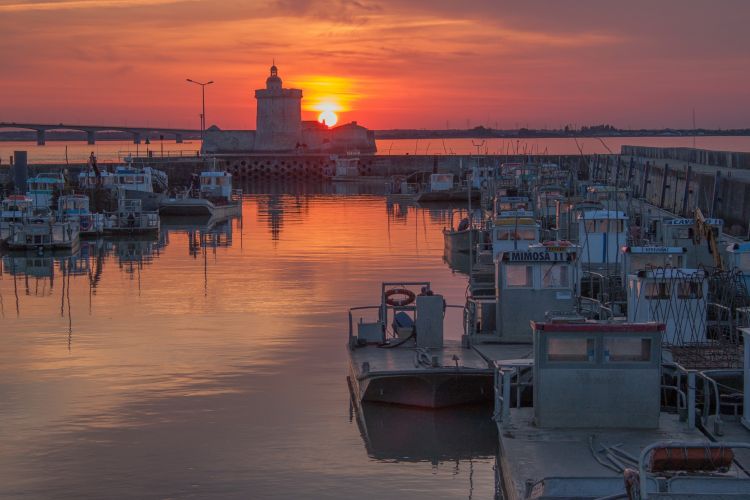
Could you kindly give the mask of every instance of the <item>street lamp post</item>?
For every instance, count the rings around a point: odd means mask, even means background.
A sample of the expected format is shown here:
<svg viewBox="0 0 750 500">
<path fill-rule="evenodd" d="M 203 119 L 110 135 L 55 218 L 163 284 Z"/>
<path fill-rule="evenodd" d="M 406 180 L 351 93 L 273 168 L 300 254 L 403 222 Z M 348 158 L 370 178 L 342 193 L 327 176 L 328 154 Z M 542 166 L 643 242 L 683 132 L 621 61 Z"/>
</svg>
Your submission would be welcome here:
<svg viewBox="0 0 750 500">
<path fill-rule="evenodd" d="M 210 81 L 203 83 L 187 78 L 186 81 L 192 83 L 196 84 L 201 86 L 202 94 L 202 109 L 200 127 L 201 125 L 201 147 L 203 147 L 204 138 L 205 132 L 205 86 L 215 83 L 212 81 Z"/>
</svg>

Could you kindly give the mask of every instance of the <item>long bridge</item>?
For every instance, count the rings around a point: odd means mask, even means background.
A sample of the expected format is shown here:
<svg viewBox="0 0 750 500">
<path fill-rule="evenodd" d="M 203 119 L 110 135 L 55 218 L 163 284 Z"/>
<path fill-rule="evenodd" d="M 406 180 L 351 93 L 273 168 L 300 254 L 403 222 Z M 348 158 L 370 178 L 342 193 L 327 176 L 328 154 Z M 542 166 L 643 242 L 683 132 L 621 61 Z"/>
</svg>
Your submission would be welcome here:
<svg viewBox="0 0 750 500">
<path fill-rule="evenodd" d="M 200 133 L 200 130 L 166 128 L 156 127 L 104 126 L 105 125 L 76 125 L 59 123 L 55 124 L 27 123 L 5 122 L 0 122 L 0 129 L 5 128 L 18 129 L 35 130 L 37 134 L 37 145 L 44 145 L 46 142 L 46 131 L 57 130 L 81 131 L 86 133 L 88 144 L 95 144 L 96 136 L 96 132 L 123 132 L 132 134 L 134 144 L 140 144 L 142 137 L 150 133 L 156 133 L 164 135 L 174 135 L 176 143 L 182 143 L 184 135 L 191 134 Z"/>
</svg>

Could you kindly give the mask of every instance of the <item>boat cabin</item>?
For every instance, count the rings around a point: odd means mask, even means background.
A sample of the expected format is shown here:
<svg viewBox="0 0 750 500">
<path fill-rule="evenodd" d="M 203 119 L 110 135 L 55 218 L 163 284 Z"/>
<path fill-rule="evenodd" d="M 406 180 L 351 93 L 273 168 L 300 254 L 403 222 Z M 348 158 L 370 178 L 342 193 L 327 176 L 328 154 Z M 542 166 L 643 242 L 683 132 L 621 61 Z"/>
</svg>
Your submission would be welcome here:
<svg viewBox="0 0 750 500">
<path fill-rule="evenodd" d="M 666 325 L 663 340 L 665 344 L 677 346 L 702 344 L 707 342 L 707 328 L 708 282 L 704 270 L 694 269 L 657 268 L 649 270 L 643 270 L 628 276 L 626 285 L 627 301 L 627 321 L 636 322 L 656 321 Z"/>
<path fill-rule="evenodd" d="M 560 198 L 555 200 L 555 216 L 553 230 L 555 233 L 555 238 L 559 240 L 565 240 L 573 242 L 578 242 L 578 216 L 583 212 L 600 210 L 603 208 L 601 203 L 588 201 L 581 199 Z"/>
<path fill-rule="evenodd" d="M 480 165 L 479 163 L 475 163 L 472 167 L 470 172 L 471 188 L 475 190 L 483 190 L 491 189 L 492 185 L 494 185 L 494 180 L 496 176 L 496 172 L 494 167 L 490 165 Z"/>
<path fill-rule="evenodd" d="M 626 246 L 621 249 L 622 255 L 621 263 L 622 261 L 621 272 L 622 282 L 625 283 L 628 275 L 637 274 L 637 272 L 653 268 L 681 268 L 685 267 L 685 259 L 686 249 L 681 247 L 645 246 Z"/>
<path fill-rule="evenodd" d="M 118 166 L 114 173 L 114 187 L 119 187 L 128 190 L 147 192 L 153 192 L 153 186 L 151 173 L 151 169 L 139 169 L 129 166 Z"/>
<path fill-rule="evenodd" d="M 201 172 L 200 177 L 200 191 L 201 197 L 208 198 L 213 198 L 230 200 L 232 196 L 232 175 L 224 171 L 210 171 L 208 172 Z"/>
<path fill-rule="evenodd" d="M 557 202 L 564 199 L 564 189 L 558 185 L 548 185 L 539 187 L 536 191 L 535 207 L 537 213 L 544 223 L 546 227 L 556 227 L 556 208 Z"/>
<path fill-rule="evenodd" d="M 695 219 L 681 219 L 657 220 L 652 221 L 654 232 L 656 236 L 656 241 L 665 246 L 686 248 L 686 267 L 697 268 L 702 266 L 711 267 L 715 266 L 715 260 L 706 241 L 695 243 L 694 238 L 694 231 Z M 710 218 L 705 220 L 711 227 L 717 243 L 722 235 L 724 223 L 722 219 Z"/>
<path fill-rule="evenodd" d="M 0 203 L 0 227 L 11 222 L 20 222 L 26 217 L 33 215 L 34 202 L 29 196 L 23 195 L 10 195 L 8 198 L 4 199 Z"/>
<path fill-rule="evenodd" d="M 742 272 L 743 281 L 745 285 L 746 293 L 750 294 L 750 242 L 746 242 L 742 243 L 737 243 L 730 245 L 726 248 L 728 259 L 728 268 L 735 268 Z"/>
<path fill-rule="evenodd" d="M 624 212 L 611 210 L 594 210 L 581 212 L 578 216 L 578 243 L 581 247 L 581 258 L 582 264 L 586 270 L 594 269 L 607 271 L 611 268 L 619 269 L 620 257 L 620 248 L 626 244 L 627 238 L 626 228 L 628 217 Z"/>
<path fill-rule="evenodd" d="M 78 223 L 81 234 L 97 234 L 102 232 L 104 227 L 104 215 L 91 213 L 89 206 L 89 197 L 85 195 L 76 194 L 60 196 L 58 200 L 58 217 L 63 221 L 72 221 Z"/>
<path fill-rule="evenodd" d="M 106 189 L 112 189 L 115 184 L 115 176 L 111 173 L 105 170 L 101 170 L 98 178 L 96 174 L 93 170 L 86 170 L 88 171 L 83 171 L 79 174 L 78 179 L 79 186 L 84 190 L 89 189 L 101 188 Z"/>
<path fill-rule="evenodd" d="M 35 208 L 51 208 L 52 199 L 55 192 L 61 193 L 65 185 L 65 178 L 59 173 L 43 173 L 27 179 L 27 194 L 32 200 Z"/>
<path fill-rule="evenodd" d="M 428 188 L 429 192 L 448 191 L 454 189 L 454 175 L 449 173 L 435 173 L 430 175 Z"/>
<path fill-rule="evenodd" d="M 577 259 L 579 248 L 567 242 L 548 242 L 544 244 L 537 244 L 523 250 L 503 252 L 496 262 L 496 312 L 495 316 L 496 330 L 502 342 L 532 342 L 528 326 L 530 320 L 542 321 L 547 311 L 563 311 L 572 310 L 575 305 L 580 273 Z"/>
<path fill-rule="evenodd" d="M 529 210 L 529 198 L 525 196 L 500 196 L 496 198 L 495 209 L 495 216 L 500 217 L 503 213 L 518 210 Z"/>
<path fill-rule="evenodd" d="M 520 209 L 503 212 L 495 220 L 491 230 L 492 248 L 492 255 L 494 260 L 501 253 L 505 251 L 518 250 L 523 250 L 528 248 L 531 244 L 540 242 L 540 229 L 533 217 L 533 212 Z"/>
<path fill-rule="evenodd" d="M 532 321 L 534 351 L 533 380 L 534 423 L 540 428 L 593 429 L 613 428 L 642 429 L 654 429 L 659 426 L 661 377 L 661 343 L 664 325 L 656 323 L 621 323 L 585 321 L 579 322 L 554 322 Z"/>
</svg>

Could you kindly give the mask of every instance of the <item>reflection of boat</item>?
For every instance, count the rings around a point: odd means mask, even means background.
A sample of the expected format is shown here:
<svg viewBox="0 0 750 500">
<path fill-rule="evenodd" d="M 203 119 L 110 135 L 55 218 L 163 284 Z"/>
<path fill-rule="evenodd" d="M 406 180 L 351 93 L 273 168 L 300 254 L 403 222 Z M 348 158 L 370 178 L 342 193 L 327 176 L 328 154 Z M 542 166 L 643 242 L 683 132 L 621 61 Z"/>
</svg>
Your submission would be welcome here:
<svg viewBox="0 0 750 500">
<path fill-rule="evenodd" d="M 445 249 L 443 257 L 445 262 L 454 271 L 459 272 L 468 276 L 471 270 L 471 261 L 474 256 L 472 254 L 463 252 L 452 252 Z"/>
<path fill-rule="evenodd" d="M 350 309 L 349 336 L 350 376 L 351 385 L 357 401 L 373 401 L 431 408 L 436 408 L 487 401 L 492 394 L 492 372 L 483 358 L 472 349 L 456 341 L 443 341 L 443 327 L 445 312 L 448 307 L 441 296 L 431 291 L 429 282 L 399 283 L 383 282 L 381 286 L 381 304 L 374 306 L 357 307 Z M 360 314 L 366 311 L 378 313 L 375 321 L 366 322 L 361 316 L 356 323 L 356 334 L 353 313 Z M 420 291 L 418 296 L 412 289 Z"/>
<path fill-rule="evenodd" d="M 356 407 L 356 416 L 365 444 L 369 456 L 379 460 L 397 460 L 401 462 L 413 462 L 428 461 L 436 464 L 441 461 L 494 457 L 497 451 L 497 433 L 496 426 L 492 418 L 492 409 L 490 405 L 471 405 L 437 410 L 364 402 Z"/>
<path fill-rule="evenodd" d="M 201 173 L 199 182 L 200 186 L 197 192 L 190 189 L 173 197 L 162 200 L 159 207 L 159 214 L 167 216 L 210 216 L 219 219 L 239 214 L 241 207 L 242 191 L 232 189 L 232 175 L 222 171 L 207 171 Z"/>
</svg>

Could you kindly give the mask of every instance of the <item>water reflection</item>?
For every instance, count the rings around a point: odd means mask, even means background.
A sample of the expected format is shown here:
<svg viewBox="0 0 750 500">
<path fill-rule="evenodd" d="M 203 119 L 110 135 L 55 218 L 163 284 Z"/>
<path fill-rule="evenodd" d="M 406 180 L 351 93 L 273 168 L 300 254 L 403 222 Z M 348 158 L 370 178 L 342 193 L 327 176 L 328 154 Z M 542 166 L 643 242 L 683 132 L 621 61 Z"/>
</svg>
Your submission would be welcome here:
<svg viewBox="0 0 750 500">
<path fill-rule="evenodd" d="M 497 455 L 497 430 L 492 417 L 492 409 L 489 405 L 456 407 L 437 410 L 413 408 L 369 402 L 363 402 L 360 408 L 354 404 L 354 412 L 369 456 L 378 460 L 416 462 L 426 461 L 436 466 L 443 462 L 454 462 L 482 458 L 492 459 Z"/>
<path fill-rule="evenodd" d="M 467 443 L 456 443 L 449 430 L 465 417 L 417 419 L 421 427 L 403 435 L 402 446 L 383 433 L 390 419 L 396 428 L 413 417 L 374 410 L 363 416 L 367 441 L 348 417 L 349 392 L 345 381 L 347 320 L 345 311 L 350 304 L 370 303 L 382 279 L 427 280 L 451 303 L 463 302 L 467 279 L 452 274 L 442 261 L 442 228 L 448 212 L 446 208 L 390 204 L 378 194 L 337 195 L 331 186 L 303 185 L 246 190 L 242 217 L 222 224 L 165 222 L 158 239 L 91 240 L 74 255 L 2 255 L 0 289 L 2 349 L 0 355 L 0 497 L 136 498 L 440 498 L 493 497 L 495 488 L 492 452 L 480 443 L 479 431 L 488 424 L 467 416 L 473 427 Z M 410 451 L 409 438 L 423 444 Z M 497 442 L 492 435 L 486 438 L 487 448 Z M 445 334 L 461 336 L 457 328 Z"/>
</svg>

